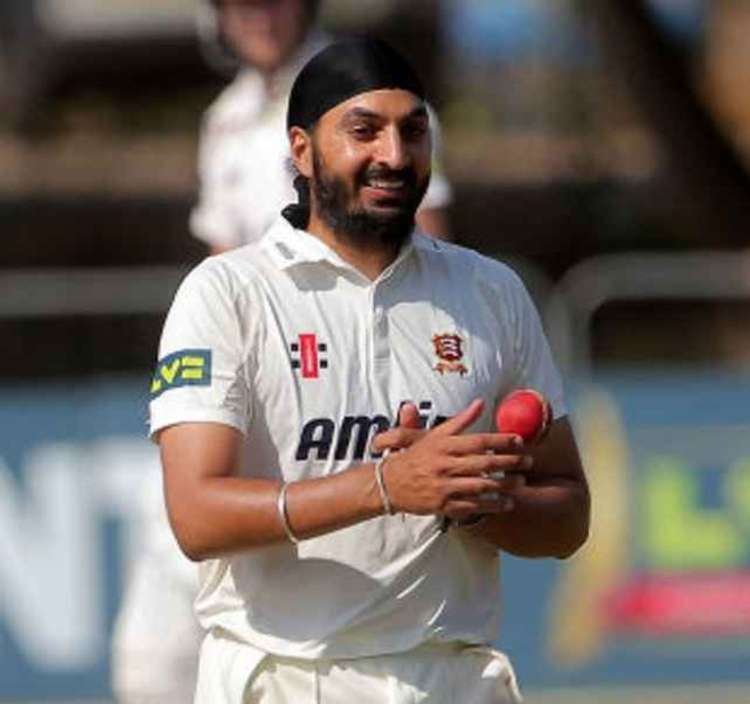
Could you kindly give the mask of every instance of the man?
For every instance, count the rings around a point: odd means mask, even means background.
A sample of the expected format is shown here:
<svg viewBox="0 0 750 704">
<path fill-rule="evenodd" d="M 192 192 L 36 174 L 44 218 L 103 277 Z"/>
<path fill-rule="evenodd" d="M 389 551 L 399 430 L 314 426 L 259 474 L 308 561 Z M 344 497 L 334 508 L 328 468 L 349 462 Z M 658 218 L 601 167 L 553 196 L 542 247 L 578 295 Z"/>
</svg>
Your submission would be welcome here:
<svg viewBox="0 0 750 704">
<path fill-rule="evenodd" d="M 199 200 L 191 215 L 191 231 L 216 253 L 258 240 L 294 193 L 288 167 L 289 147 L 285 128 L 286 106 L 293 79 L 305 62 L 330 41 L 317 26 L 320 0 L 213 0 L 209 1 L 213 37 L 240 71 L 205 115 L 200 143 L 199 166 L 201 181 Z M 140 556 L 131 568 L 112 639 L 112 685 L 120 704 L 185 702 L 185 690 L 192 691 L 199 640 L 202 636 L 191 611 L 197 587 L 195 569 L 176 548 L 164 511 L 159 484 L 143 491 Z M 446 179 L 434 178 L 419 214 L 420 225 L 431 234 L 444 237 L 449 233 L 444 209 L 452 196 Z"/>
<path fill-rule="evenodd" d="M 534 309 L 518 278 L 500 263 L 414 232 L 414 215 L 430 178 L 430 127 L 421 84 L 405 61 L 381 41 L 358 39 L 332 44 L 307 63 L 293 85 L 287 114 L 288 134 L 301 197 L 258 243 L 207 259 L 182 283 L 165 325 L 151 403 L 151 432 L 160 445 L 169 517 L 180 546 L 190 558 L 202 561 L 197 613 L 207 633 L 201 652 L 196 702 L 324 702 L 328 704 L 427 701 L 447 704 L 521 701 L 507 657 L 489 647 L 498 633 L 498 557 L 500 549 L 526 557 L 568 557 L 584 542 L 588 531 L 589 494 L 564 406 L 561 385 Z M 550 399 L 556 417 L 544 442 L 526 449 L 517 436 L 490 432 L 493 404 L 518 385 L 535 387 Z"/>
<path fill-rule="evenodd" d="M 289 151 L 284 125 L 287 99 L 293 80 L 304 63 L 330 41 L 316 26 L 320 0 L 212 0 L 213 17 L 219 41 L 241 67 L 235 78 L 208 110 L 204 119 L 199 150 L 200 195 L 190 221 L 193 235 L 207 243 L 213 253 L 256 241 L 276 218 L 281 207 L 294 197 L 291 178 L 286 167 Z M 451 193 L 449 183 L 441 176 L 434 180 L 419 215 L 420 226 L 434 236 L 447 237 L 448 227 L 444 208 L 450 203 Z"/>
</svg>

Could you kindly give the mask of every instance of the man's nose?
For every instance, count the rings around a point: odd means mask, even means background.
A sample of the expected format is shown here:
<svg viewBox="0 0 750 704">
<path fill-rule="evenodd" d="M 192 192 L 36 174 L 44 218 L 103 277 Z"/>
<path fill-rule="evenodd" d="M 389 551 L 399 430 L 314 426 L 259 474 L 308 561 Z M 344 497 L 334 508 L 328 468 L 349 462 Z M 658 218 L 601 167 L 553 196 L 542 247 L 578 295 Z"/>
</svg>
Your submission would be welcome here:
<svg viewBox="0 0 750 704">
<path fill-rule="evenodd" d="M 377 160 L 391 169 L 394 170 L 402 169 L 409 164 L 411 157 L 408 148 L 397 128 L 385 131 L 378 143 Z"/>
</svg>

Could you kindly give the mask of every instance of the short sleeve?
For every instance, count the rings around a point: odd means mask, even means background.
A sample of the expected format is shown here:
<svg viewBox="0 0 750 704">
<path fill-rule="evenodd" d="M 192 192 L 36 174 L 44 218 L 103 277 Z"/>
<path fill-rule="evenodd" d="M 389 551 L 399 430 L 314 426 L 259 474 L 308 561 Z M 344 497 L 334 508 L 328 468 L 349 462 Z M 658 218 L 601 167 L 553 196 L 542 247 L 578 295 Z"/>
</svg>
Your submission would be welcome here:
<svg viewBox="0 0 750 704">
<path fill-rule="evenodd" d="M 229 425 L 245 433 L 250 420 L 250 394 L 247 381 L 246 335 L 238 312 L 236 287 L 228 270 L 217 263 L 217 258 L 210 258 L 188 275 L 178 290 L 165 322 L 159 349 L 159 357 L 150 387 L 150 433 L 152 437 L 167 426 L 185 422 L 214 422 Z"/>
<path fill-rule="evenodd" d="M 525 287 L 518 277 L 514 277 L 511 296 L 514 334 L 514 370 L 513 379 L 515 388 L 532 388 L 543 394 L 550 402 L 555 419 L 567 414 L 561 378 L 554 361 L 538 312 Z"/>
</svg>

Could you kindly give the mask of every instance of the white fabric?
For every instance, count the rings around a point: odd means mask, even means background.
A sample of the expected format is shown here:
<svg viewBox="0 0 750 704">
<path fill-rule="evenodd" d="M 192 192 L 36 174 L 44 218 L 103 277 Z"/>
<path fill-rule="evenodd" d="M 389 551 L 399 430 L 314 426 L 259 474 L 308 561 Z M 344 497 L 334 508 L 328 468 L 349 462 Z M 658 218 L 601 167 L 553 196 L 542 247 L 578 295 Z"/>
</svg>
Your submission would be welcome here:
<svg viewBox="0 0 750 704">
<path fill-rule="evenodd" d="M 201 133 L 198 164 L 200 183 L 199 201 L 191 214 L 190 225 L 194 236 L 213 246 L 234 247 L 257 241 L 276 218 L 284 206 L 297 200 L 289 167 L 289 147 L 286 131 L 286 115 L 288 95 L 295 77 L 306 61 L 324 46 L 328 40 L 321 35 L 313 35 L 303 46 L 287 67 L 280 71 L 269 91 L 260 73 L 251 68 L 243 69 L 206 112 Z M 441 208 L 451 201 L 451 191 L 437 156 L 433 161 L 433 177 L 422 204 L 422 208 Z M 431 112 L 436 156 L 440 139 L 436 118 Z"/>
<path fill-rule="evenodd" d="M 244 644 L 234 643 L 212 632 L 205 639 L 201 652 L 201 674 L 194 704 L 207 704 L 389 704 L 519 704 L 522 700 L 513 668 L 505 654 L 486 646 L 469 646 L 458 643 L 441 644 L 429 643 L 407 652 L 347 660 L 303 660 L 270 655 Z"/>
<path fill-rule="evenodd" d="M 510 662 L 504 654 L 486 647 L 440 648 L 428 646 L 406 653 L 353 660 L 325 661 L 303 661 L 269 657 L 261 665 L 244 698 L 235 700 L 248 704 L 329 704 L 459 704 L 517 704 L 522 701 Z"/>
<path fill-rule="evenodd" d="M 332 474 L 369 458 L 366 447 L 376 429 L 389 426 L 403 400 L 415 401 L 429 426 L 465 408 L 475 397 L 485 398 L 486 410 L 473 430 L 490 429 L 496 400 L 515 387 L 535 387 L 550 399 L 556 418 L 565 413 L 560 382 L 536 313 L 518 277 L 505 266 L 469 250 L 415 234 L 394 264 L 372 283 L 315 238 L 280 219 L 262 241 L 206 260 L 183 281 L 167 319 L 160 347 L 162 359 L 188 349 L 211 363 L 201 386 L 180 381 L 173 364 L 157 370 L 159 395 L 151 402 L 151 432 L 185 421 L 210 421 L 229 424 L 247 435 L 242 475 L 291 481 Z M 442 534 L 435 517 L 384 516 L 301 543 L 269 546 L 202 563 L 197 612 L 204 627 L 268 653 L 300 658 L 351 658 L 408 650 L 428 641 L 492 642 L 497 635 L 500 611 L 497 552 L 486 543 L 455 529 Z M 433 335 L 458 335 L 461 345 L 459 359 L 448 369 L 436 352 Z M 317 353 L 305 348 L 303 339 L 312 340 Z"/>
</svg>

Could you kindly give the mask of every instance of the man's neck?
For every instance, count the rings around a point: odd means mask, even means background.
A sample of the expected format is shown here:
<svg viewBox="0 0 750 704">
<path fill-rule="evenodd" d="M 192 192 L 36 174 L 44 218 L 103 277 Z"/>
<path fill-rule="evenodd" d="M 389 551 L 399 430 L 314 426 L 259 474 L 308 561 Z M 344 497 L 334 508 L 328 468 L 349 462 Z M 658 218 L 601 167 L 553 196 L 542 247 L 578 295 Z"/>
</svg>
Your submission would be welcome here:
<svg viewBox="0 0 750 704">
<path fill-rule="evenodd" d="M 258 74 L 260 75 L 265 93 L 270 98 L 276 98 L 280 92 L 289 88 L 284 85 L 285 65 L 282 64 L 265 70 L 258 70 Z"/>
<path fill-rule="evenodd" d="M 308 232 L 322 241 L 345 261 L 369 279 L 373 281 L 379 277 L 397 258 L 399 251 L 396 245 L 384 245 L 378 242 L 369 244 L 356 243 L 334 231 L 313 214 L 307 228 Z"/>
</svg>

